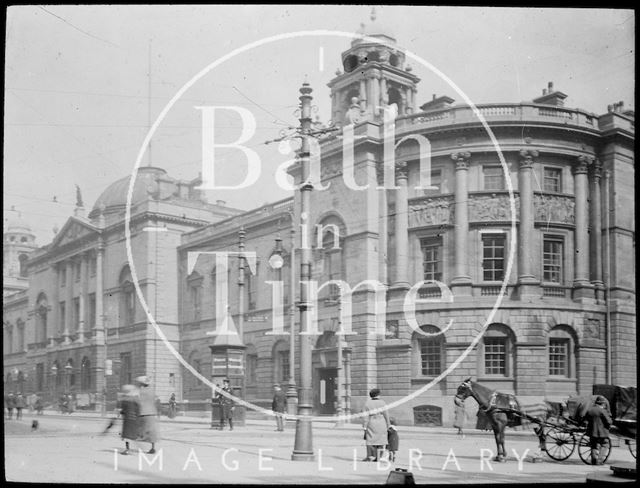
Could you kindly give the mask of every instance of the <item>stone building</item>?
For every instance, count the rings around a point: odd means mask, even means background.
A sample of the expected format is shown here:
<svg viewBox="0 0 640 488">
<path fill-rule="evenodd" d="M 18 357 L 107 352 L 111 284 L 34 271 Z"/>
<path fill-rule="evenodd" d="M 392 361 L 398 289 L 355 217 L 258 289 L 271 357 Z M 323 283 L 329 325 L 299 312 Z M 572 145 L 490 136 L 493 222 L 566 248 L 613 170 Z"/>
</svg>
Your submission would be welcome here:
<svg viewBox="0 0 640 488">
<path fill-rule="evenodd" d="M 532 102 L 483 104 L 476 107 L 490 127 L 506 164 L 506 174 L 492 139 L 472 108 L 441 95 L 419 106 L 417 94 L 418 80 L 389 35 L 379 32 L 374 23 L 363 30 L 385 44 L 355 39 L 342 55 L 343 69 L 330 82 L 333 122 L 352 127 L 355 137 L 352 161 L 342 138 L 332 134 L 320 138 L 320 182 L 315 182 L 307 222 L 314 259 L 312 277 L 321 284 L 329 280 L 343 280 L 354 290 L 350 298 L 353 332 L 342 343 L 345 406 L 357 412 L 372 386 L 379 387 L 388 403 L 426 389 L 393 409 L 393 415 L 406 424 L 446 424 L 452 420 L 452 397 L 461 381 L 469 376 L 497 390 L 515 393 L 524 404 L 588 393 L 594 383 L 635 384 L 635 323 L 633 175 L 634 113 L 617 104 L 601 116 L 564 106 L 566 95 L 549 84 Z M 291 268 L 291 248 L 300 249 L 300 195 L 184 234 L 179 251 L 182 355 L 207 378 L 211 373 L 211 347 L 216 324 L 215 259 L 202 254 L 191 271 L 187 265 L 189 252 L 238 250 L 239 232 L 243 232 L 245 250 L 257 253 L 256 271 L 244 269 L 242 330 L 246 354 L 245 396 L 254 403 L 268 406 L 273 382 L 289 383 L 290 342 Z M 316 310 L 319 330 L 312 357 L 315 413 L 328 414 L 336 412 L 339 310 L 348 299 L 333 282 L 320 291 Z M 384 109 L 395 115 L 395 161 L 393 189 L 379 190 L 384 181 Z M 273 335 L 272 292 L 279 272 L 284 281 L 285 334 Z M 191 402 L 206 402 L 212 392 L 185 370 L 183 395 Z M 378 316 L 375 289 L 358 283 L 375 279 L 385 286 L 385 334 L 375 335 Z M 430 141 L 430 188 L 420 188 L 420 135 Z M 236 274 L 238 259 L 230 260 L 229 309 L 237 324 L 240 315 Z M 407 293 L 415 284 L 415 329 L 409 325 L 403 306 Z M 276 236 L 281 240 L 285 265 L 280 272 L 268 264 L 277 247 Z M 463 357 L 457 366 L 433 387 L 425 387 Z M 444 297 L 439 287 L 421 280 L 443 282 L 453 295 Z M 300 183 L 300 165 L 294 165 L 289 172 Z M 508 182 L 514 192 L 512 208 Z M 369 187 L 354 191 L 353 184 Z"/>
<path fill-rule="evenodd" d="M 295 383 L 299 385 L 298 296 L 302 229 L 306 229 L 312 249 L 312 278 L 322 285 L 314 311 L 319 326 L 312 353 L 314 407 L 316 414 L 334 414 L 340 395 L 349 410 L 358 411 L 371 388 L 379 386 L 386 402 L 407 399 L 393 408 L 393 415 L 403 424 L 450 424 L 452 397 L 461 380 L 469 376 L 500 391 L 515 393 L 524 404 L 590 392 L 593 383 L 635 384 L 637 380 L 635 354 L 634 113 L 617 104 L 601 115 L 563 106 L 567 96 L 549 84 L 532 102 L 482 104 L 475 110 L 444 95 L 419 103 L 419 81 L 390 34 L 373 22 L 361 31 L 381 42 L 356 38 L 342 55 L 343 67 L 330 82 L 332 123 L 344 126 L 342 133 L 330 132 L 319 138 L 319 181 L 314 182 L 309 212 L 301 228 L 299 190 L 288 199 L 245 212 L 204 202 L 192 183 L 175 181 L 159 168 L 140 168 L 134 189 L 131 230 L 135 277 L 127 258 L 124 240 L 124 213 L 128 177 L 108 187 L 85 219 L 80 208 L 49 245 L 36 250 L 27 263 L 30 288 L 13 302 L 5 300 L 4 320 L 15 327 L 22 312 L 25 353 L 5 356 L 4 365 L 28 373 L 28 389 L 53 394 L 65 387 L 87 395 L 86 402 L 96 404 L 103 390 L 113 400 L 116 388 L 142 372 L 151 376 L 163 401 L 175 390 L 179 400 L 204 411 L 212 392 L 161 345 L 137 298 L 133 282 L 136 277 L 149 309 L 161 329 L 193 369 L 216 381 L 211 350 L 218 344 L 219 319 L 227 311 L 240 335 L 239 347 L 243 350 L 242 396 L 257 405 L 270 406 L 273 382 L 289 384 L 292 365 Z M 210 253 L 240 250 L 256 253 L 256 266 L 232 256 L 225 270 Z M 274 330 L 273 291 L 282 280 L 283 331 Z M 429 184 L 420 184 L 424 140 L 430 144 Z M 350 312 L 353 333 L 338 342 L 341 312 Z M 385 115 L 394 117 L 393 154 L 385 146 Z M 228 304 L 216 299 L 220 274 L 228 274 Z M 404 312 L 407 293 L 414 293 L 415 321 Z M 275 253 L 283 257 L 283 268 L 274 268 L 270 260 Z M 300 164 L 292 165 L 290 175 L 301 184 Z M 344 139 L 350 129 L 354 134 L 353 156 Z M 344 388 L 337 392 L 339 354 Z M 112 375 L 105 375 L 105 358 L 112 360 Z M 291 355 L 291 322 L 296 333 Z M 377 279 L 378 288 L 360 283 Z M 204 253 L 190 263 L 194 252 Z M 434 282 L 446 284 L 445 293 Z"/>
<path fill-rule="evenodd" d="M 4 356 L 5 366 L 27 378 L 24 388 L 29 392 L 39 392 L 50 402 L 64 392 L 75 394 L 78 407 L 99 408 L 105 395 L 109 405 L 113 404 L 120 386 L 145 373 L 152 379 L 158 396 L 166 398 L 181 386 L 176 360 L 159 341 L 137 297 L 133 281 L 135 276 L 148 307 L 160 328 L 173 344 L 179 341 L 176 282 L 176 249 L 182 233 L 239 212 L 222 205 L 211 205 L 205 202 L 196 187 L 201 180 L 177 181 L 160 168 L 144 167 L 138 171 L 132 191 L 130 224 L 132 261 L 128 259 L 125 241 L 125 212 L 130 176 L 118 180 L 105 189 L 87 217 L 80 198 L 74 213 L 56 235 L 51 243 L 32 252 L 26 262 L 29 286 L 25 292 L 5 298 L 3 314 L 6 342 L 8 329 L 15 330 L 9 355 Z M 5 390 L 15 388 L 5 377 Z"/>
</svg>

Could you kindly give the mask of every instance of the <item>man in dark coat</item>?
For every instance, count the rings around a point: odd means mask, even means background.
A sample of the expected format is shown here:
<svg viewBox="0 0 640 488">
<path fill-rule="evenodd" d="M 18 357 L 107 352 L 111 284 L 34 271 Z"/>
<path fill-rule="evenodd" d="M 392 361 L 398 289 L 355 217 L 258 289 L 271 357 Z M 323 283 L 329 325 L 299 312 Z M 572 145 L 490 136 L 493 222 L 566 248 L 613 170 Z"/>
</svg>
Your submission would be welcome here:
<svg viewBox="0 0 640 488">
<path fill-rule="evenodd" d="M 19 392 L 15 400 L 16 414 L 16 419 L 21 421 L 22 417 L 22 411 L 26 406 L 26 401 L 23 395 Z"/>
<path fill-rule="evenodd" d="M 604 398 L 598 397 L 593 405 L 586 411 L 587 427 L 586 434 L 590 437 L 591 451 L 591 461 L 592 465 L 600 465 L 604 464 L 603 459 L 607 452 L 603 447 L 609 437 L 609 429 L 612 423 L 611 417 L 605 406 L 606 404 Z"/>
<path fill-rule="evenodd" d="M 274 395 L 272 403 L 272 409 L 276 414 L 277 427 L 276 431 L 284 431 L 284 424 L 283 415 L 286 410 L 286 402 L 287 402 L 285 393 L 282 389 L 279 384 L 274 384 Z"/>
<path fill-rule="evenodd" d="M 230 398 L 218 392 L 217 397 L 221 407 L 220 410 L 220 423 L 219 430 L 224 430 L 225 420 L 228 420 L 229 424 L 230 430 L 233 430 L 233 413 L 235 404 L 232 398 Z M 222 388 L 227 394 L 231 395 L 232 393 L 229 380 L 224 378 Z"/>
</svg>

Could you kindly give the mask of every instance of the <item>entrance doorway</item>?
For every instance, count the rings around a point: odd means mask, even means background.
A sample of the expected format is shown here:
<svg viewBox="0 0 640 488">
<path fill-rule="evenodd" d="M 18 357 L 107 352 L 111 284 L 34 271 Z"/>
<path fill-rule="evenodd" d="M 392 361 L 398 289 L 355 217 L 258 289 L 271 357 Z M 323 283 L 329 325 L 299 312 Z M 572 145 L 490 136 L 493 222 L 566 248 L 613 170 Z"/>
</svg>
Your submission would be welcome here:
<svg viewBox="0 0 640 488">
<path fill-rule="evenodd" d="M 337 368 L 318 368 L 319 378 L 319 388 L 317 396 L 317 403 L 316 408 L 320 415 L 332 415 L 336 413 L 336 400 Z"/>
</svg>

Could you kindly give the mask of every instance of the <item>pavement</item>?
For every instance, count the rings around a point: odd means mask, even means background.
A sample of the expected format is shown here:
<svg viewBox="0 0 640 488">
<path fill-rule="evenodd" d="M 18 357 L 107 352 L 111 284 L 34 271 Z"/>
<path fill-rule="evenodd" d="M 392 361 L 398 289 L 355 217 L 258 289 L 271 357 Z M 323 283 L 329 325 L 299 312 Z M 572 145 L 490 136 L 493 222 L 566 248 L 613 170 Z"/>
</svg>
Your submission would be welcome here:
<svg viewBox="0 0 640 488">
<path fill-rule="evenodd" d="M 276 432 L 274 420 L 247 420 L 245 425 L 222 431 L 210 428 L 210 418 L 187 416 L 159 419 L 161 440 L 157 445 L 155 454 L 147 454 L 149 443 L 132 443 L 132 453 L 126 456 L 119 453 L 125 445 L 119 437 L 119 424 L 103 435 L 108 419 L 92 412 L 76 412 L 67 416 L 47 410 L 41 417 L 26 412 L 22 421 L 5 420 L 5 473 L 7 480 L 27 482 L 102 483 L 162 483 L 272 484 L 384 484 L 391 470 L 397 467 L 410 470 L 417 483 L 464 484 L 556 482 L 561 483 L 584 483 L 589 473 L 610 472 L 610 464 L 617 462 L 635 462 L 624 444 L 614 448 L 606 466 L 588 466 L 581 462 L 576 451 L 567 461 L 559 462 L 544 456 L 541 462 L 533 463 L 524 460 L 538 445 L 532 431 L 507 431 L 506 444 L 508 459 L 505 463 L 492 462 L 496 442 L 491 433 L 469 430 L 465 439 L 459 439 L 452 428 L 399 427 L 400 447 L 395 464 L 362 462 L 365 452 L 361 426 L 357 424 L 338 425 L 330 419 L 313 424 L 314 461 L 291 461 L 296 425 L 288 421 L 284 432 Z M 38 419 L 38 429 L 32 432 L 31 425 L 34 419 Z"/>
</svg>

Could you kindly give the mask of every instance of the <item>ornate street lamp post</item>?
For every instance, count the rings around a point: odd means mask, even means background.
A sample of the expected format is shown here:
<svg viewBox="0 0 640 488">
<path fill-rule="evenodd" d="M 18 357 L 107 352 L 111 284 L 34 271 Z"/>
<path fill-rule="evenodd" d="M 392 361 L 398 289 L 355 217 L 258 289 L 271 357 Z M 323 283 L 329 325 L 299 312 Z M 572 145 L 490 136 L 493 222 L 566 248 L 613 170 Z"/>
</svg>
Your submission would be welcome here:
<svg viewBox="0 0 640 488">
<path fill-rule="evenodd" d="M 309 217 L 310 203 L 310 195 L 313 187 L 309 180 L 310 172 L 310 147 L 308 138 L 311 130 L 311 95 L 312 89 L 306 81 L 300 89 L 301 115 L 300 119 L 302 142 L 299 154 L 301 165 L 301 176 L 300 197 L 301 243 L 300 300 L 299 305 L 301 330 L 300 337 L 300 389 L 294 448 L 291 460 L 304 461 L 314 460 L 311 415 L 312 417 L 312 354 L 310 336 L 303 333 L 302 328 L 307 325 L 310 312 L 310 307 L 307 284 L 311 276 L 311 250 L 309 246 L 308 223 L 304 221 Z"/>
<path fill-rule="evenodd" d="M 290 323 L 290 342 L 289 379 L 288 388 L 286 393 L 287 401 L 287 407 L 288 413 L 294 415 L 297 410 L 298 397 L 295 379 L 295 300 L 296 296 L 295 279 L 295 229 L 293 226 L 293 213 L 292 216 L 291 240 L 290 261 L 290 301 L 289 305 Z"/>
</svg>

